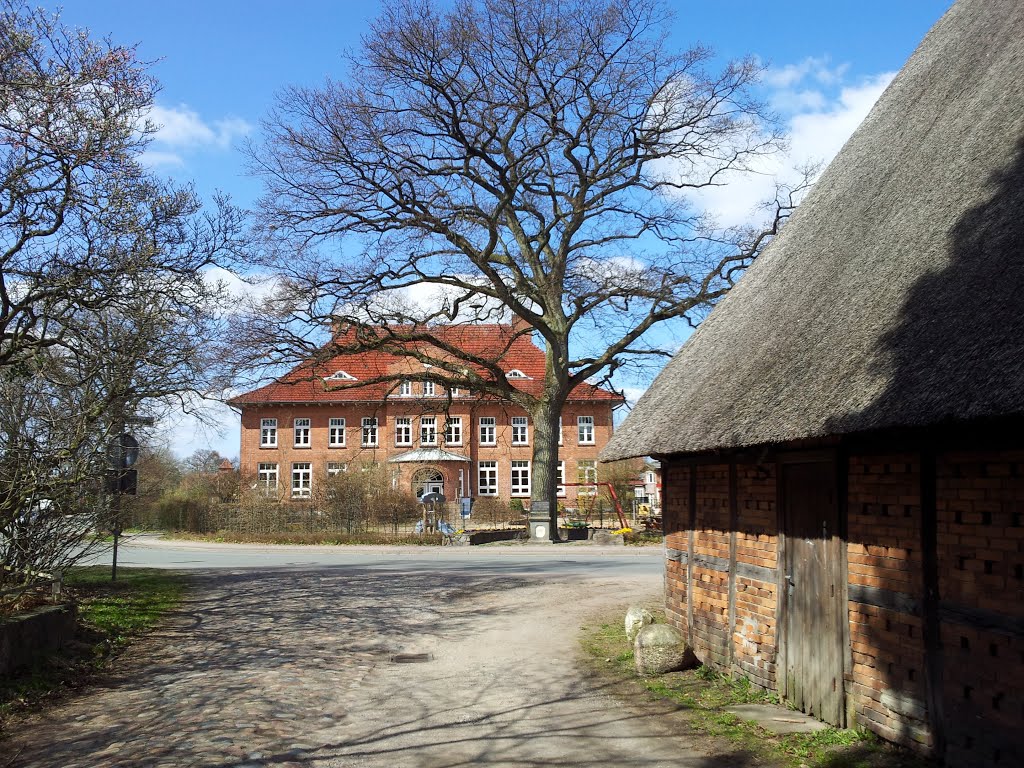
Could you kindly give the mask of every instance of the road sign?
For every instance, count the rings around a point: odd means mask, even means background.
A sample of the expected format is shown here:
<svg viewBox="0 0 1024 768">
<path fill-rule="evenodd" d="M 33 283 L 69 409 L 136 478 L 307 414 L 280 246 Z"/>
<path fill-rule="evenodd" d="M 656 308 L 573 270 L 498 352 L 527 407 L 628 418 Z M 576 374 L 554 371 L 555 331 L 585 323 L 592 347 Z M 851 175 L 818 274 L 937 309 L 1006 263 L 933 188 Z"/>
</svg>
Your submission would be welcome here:
<svg viewBox="0 0 1024 768">
<path fill-rule="evenodd" d="M 124 469 L 133 466 L 138 460 L 140 451 L 140 447 L 138 442 L 134 436 L 128 433 L 122 433 L 111 440 L 109 448 L 109 453 L 111 466 L 115 469 Z"/>
</svg>

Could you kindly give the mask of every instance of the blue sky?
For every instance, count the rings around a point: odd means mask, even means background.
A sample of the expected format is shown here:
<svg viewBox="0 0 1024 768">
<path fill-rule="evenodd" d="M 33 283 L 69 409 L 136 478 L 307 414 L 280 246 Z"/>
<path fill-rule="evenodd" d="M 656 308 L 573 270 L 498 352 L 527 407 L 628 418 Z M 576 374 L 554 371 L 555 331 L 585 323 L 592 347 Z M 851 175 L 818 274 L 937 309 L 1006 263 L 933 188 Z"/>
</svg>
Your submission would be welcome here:
<svg viewBox="0 0 1024 768">
<path fill-rule="evenodd" d="M 232 0 L 179 0 L 173 3 L 115 0 L 64 0 L 62 21 L 124 44 L 137 43 L 141 59 L 154 62 L 152 71 L 162 84 L 153 118 L 163 126 L 152 145 L 147 160 L 156 171 L 182 181 L 191 181 L 205 198 L 218 188 L 230 193 L 239 205 L 249 205 L 259 193 L 259 185 L 247 176 L 239 145 L 249 136 L 258 137 L 260 119 L 271 107 L 275 92 L 288 85 L 315 85 L 344 75 L 343 51 L 357 47 L 360 34 L 382 6 L 379 2 Z M 757 2 L 753 0 L 679 1 L 669 3 L 676 13 L 671 42 L 683 48 L 697 41 L 711 46 L 722 60 L 752 54 L 767 64 L 763 95 L 784 120 L 792 136 L 791 154 L 771 162 L 761 180 L 743 180 L 703 201 L 725 223 L 741 222 L 771 185 L 770 177 L 805 159 L 830 160 L 929 29 L 951 4 L 950 0 L 862 0 Z M 174 451 L 183 456 L 200 447 L 213 447 L 229 457 L 238 454 L 238 421 L 227 408 L 213 410 L 223 432 L 200 430 L 189 419 L 172 426 L 169 433 Z M 59 4 L 42 1 L 41 5 L 55 11 Z"/>
</svg>

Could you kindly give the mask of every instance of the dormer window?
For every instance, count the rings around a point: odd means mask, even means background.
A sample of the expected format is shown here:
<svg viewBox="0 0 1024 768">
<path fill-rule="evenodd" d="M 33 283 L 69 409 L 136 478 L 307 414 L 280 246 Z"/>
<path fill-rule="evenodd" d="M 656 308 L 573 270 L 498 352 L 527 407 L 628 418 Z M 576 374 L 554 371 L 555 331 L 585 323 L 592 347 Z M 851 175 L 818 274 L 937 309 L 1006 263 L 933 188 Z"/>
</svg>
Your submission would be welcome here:
<svg viewBox="0 0 1024 768">
<path fill-rule="evenodd" d="M 325 380 L 344 381 L 356 381 L 357 378 L 343 370 L 339 370 L 329 376 L 325 377 Z"/>
<path fill-rule="evenodd" d="M 506 378 L 511 379 L 531 379 L 525 373 L 518 369 L 512 369 L 506 373 Z"/>
<path fill-rule="evenodd" d="M 398 392 L 399 396 L 412 396 L 412 386 L 411 382 L 407 380 L 402 380 L 399 385 Z"/>
<path fill-rule="evenodd" d="M 424 381 L 423 384 L 423 396 L 435 396 L 435 383 L 431 381 Z"/>
</svg>

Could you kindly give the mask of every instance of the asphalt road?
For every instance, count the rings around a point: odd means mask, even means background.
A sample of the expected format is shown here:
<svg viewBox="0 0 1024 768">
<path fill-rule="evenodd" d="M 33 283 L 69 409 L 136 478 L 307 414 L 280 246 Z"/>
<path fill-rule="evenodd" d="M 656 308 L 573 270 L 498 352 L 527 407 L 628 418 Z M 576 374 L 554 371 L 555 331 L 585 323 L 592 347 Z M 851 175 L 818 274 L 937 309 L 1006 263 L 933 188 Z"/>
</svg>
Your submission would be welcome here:
<svg viewBox="0 0 1024 768">
<path fill-rule="evenodd" d="M 149 534 L 126 537 L 119 548 L 118 564 L 124 567 L 148 567 L 189 570 L 268 568 L 303 568 L 323 566 L 357 566 L 362 568 L 426 572 L 435 571 L 451 572 L 466 569 L 474 573 L 526 573 L 590 576 L 594 575 L 657 576 L 664 572 L 664 555 L 662 547 L 615 547 L 590 545 L 586 543 L 490 545 L 478 547 L 358 546 L 305 546 L 233 544 L 166 540 Z M 110 564 L 111 551 L 96 553 L 89 563 Z"/>
</svg>

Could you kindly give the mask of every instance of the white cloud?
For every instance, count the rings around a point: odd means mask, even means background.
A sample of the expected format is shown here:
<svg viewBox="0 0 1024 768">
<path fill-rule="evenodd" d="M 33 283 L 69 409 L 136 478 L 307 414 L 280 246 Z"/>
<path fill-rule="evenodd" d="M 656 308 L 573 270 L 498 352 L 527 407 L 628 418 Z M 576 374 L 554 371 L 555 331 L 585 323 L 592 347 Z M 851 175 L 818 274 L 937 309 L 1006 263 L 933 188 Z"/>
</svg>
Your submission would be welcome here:
<svg viewBox="0 0 1024 768">
<path fill-rule="evenodd" d="M 831 161 L 865 117 L 896 74 L 891 72 L 882 73 L 853 84 L 842 84 L 847 66 L 829 67 L 826 59 L 808 59 L 798 64 L 769 71 L 764 83 L 769 86 L 768 99 L 784 117 L 790 144 L 788 152 L 755 161 L 749 174 L 733 173 L 725 185 L 704 190 L 694 196 L 695 204 L 712 215 L 722 227 L 755 222 L 765 215 L 759 210 L 765 201 L 773 199 L 776 183 L 795 183 L 799 177 L 799 168 L 818 164 L 823 169 Z M 821 87 L 813 88 L 802 87 L 810 80 Z"/>
<path fill-rule="evenodd" d="M 217 120 L 210 124 L 203 120 L 197 112 L 182 104 L 175 108 L 170 108 L 154 105 L 147 117 L 159 128 L 154 138 L 155 143 L 169 147 L 188 149 L 203 147 L 229 148 L 234 140 L 246 135 L 252 130 L 252 126 L 242 119 L 233 117 Z"/>
<path fill-rule="evenodd" d="M 204 120 L 199 113 L 182 103 L 176 107 L 153 106 L 146 117 L 156 128 L 151 145 L 141 157 L 141 162 L 151 168 L 166 167 L 179 167 L 186 164 L 186 157 L 192 153 L 202 151 L 224 151 L 230 149 L 236 140 L 247 135 L 253 130 L 253 126 L 243 119 L 236 117 L 227 117 L 211 121 Z"/>
<path fill-rule="evenodd" d="M 786 65 L 780 68 L 769 67 L 763 75 L 763 81 L 768 87 L 779 90 L 790 88 L 807 79 L 811 79 L 823 85 L 833 85 L 841 82 L 849 68 L 849 64 L 831 65 L 830 57 L 808 57 L 799 63 Z"/>
</svg>

